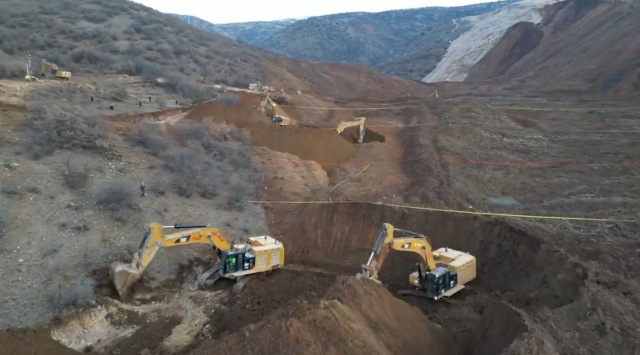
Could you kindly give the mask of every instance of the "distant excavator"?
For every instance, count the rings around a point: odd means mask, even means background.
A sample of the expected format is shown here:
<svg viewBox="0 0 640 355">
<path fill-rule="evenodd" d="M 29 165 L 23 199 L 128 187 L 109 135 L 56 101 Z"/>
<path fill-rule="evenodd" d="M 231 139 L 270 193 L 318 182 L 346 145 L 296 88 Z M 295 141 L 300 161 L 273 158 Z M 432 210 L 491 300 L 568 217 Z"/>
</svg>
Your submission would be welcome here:
<svg viewBox="0 0 640 355">
<path fill-rule="evenodd" d="M 71 76 L 71 72 L 70 71 L 66 71 L 60 70 L 56 64 L 48 61 L 42 57 L 41 62 L 41 74 L 44 78 L 46 76 L 45 72 L 47 67 L 50 68 L 50 74 L 59 79 L 66 80 L 70 80 Z"/>
<path fill-rule="evenodd" d="M 364 128 L 366 117 L 361 117 L 355 119 L 351 121 L 343 121 L 337 126 L 336 130 L 338 134 L 342 134 L 342 133 L 346 128 L 350 127 L 359 126 L 359 130 L 357 139 L 358 143 L 363 143 L 365 132 L 365 126 Z"/>
<path fill-rule="evenodd" d="M 402 295 L 410 295 L 437 300 L 445 297 L 449 297 L 463 289 L 467 283 L 476 278 L 476 258 L 470 254 L 448 248 L 443 248 L 433 251 L 430 243 L 427 237 L 418 233 L 398 229 L 386 222 L 381 229 L 376 240 L 370 257 L 366 265 L 362 265 L 362 272 L 356 275 L 360 279 L 368 279 L 378 282 L 378 273 L 383 265 L 389 250 L 405 251 L 417 253 L 421 258 L 416 271 L 409 275 L 409 282 L 415 290 L 405 290 L 397 292 Z M 403 233 L 412 237 L 394 237 L 394 231 Z"/>
<path fill-rule="evenodd" d="M 270 95 L 267 95 L 260 105 L 259 108 L 260 111 L 264 111 L 267 104 L 271 106 L 272 110 L 271 119 L 272 122 L 280 125 L 281 126 L 293 125 L 297 125 L 297 121 L 294 120 L 281 114 L 277 104 L 273 100 Z"/>
<path fill-rule="evenodd" d="M 113 283 L 121 299 L 125 299 L 131 288 L 140 278 L 160 248 L 200 243 L 212 245 L 219 258 L 219 265 L 206 271 L 198 277 L 198 287 L 212 284 L 221 278 L 237 281 L 232 290 L 237 293 L 242 290 L 250 275 L 266 272 L 282 267 L 284 263 L 284 247 L 282 243 L 269 236 L 263 236 L 249 237 L 247 243 L 231 243 L 220 230 L 203 225 L 190 225 L 176 224 L 172 226 L 163 226 L 153 222 L 143 238 L 138 250 L 134 253 L 132 263 L 113 262 L 111 266 L 110 275 Z M 163 229 L 172 228 L 180 231 L 170 234 L 164 234 Z"/>
<path fill-rule="evenodd" d="M 29 82 L 39 81 L 38 80 L 38 78 L 36 76 L 32 75 L 31 56 L 30 54 L 29 54 L 26 59 L 25 63 L 26 69 L 26 73 L 25 80 Z"/>
</svg>

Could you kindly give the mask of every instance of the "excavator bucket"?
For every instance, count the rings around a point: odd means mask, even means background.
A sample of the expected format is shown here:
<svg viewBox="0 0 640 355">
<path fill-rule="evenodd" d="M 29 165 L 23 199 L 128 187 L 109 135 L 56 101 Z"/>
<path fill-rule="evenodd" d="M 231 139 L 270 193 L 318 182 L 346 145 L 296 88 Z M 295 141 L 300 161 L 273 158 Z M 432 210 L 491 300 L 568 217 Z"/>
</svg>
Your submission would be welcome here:
<svg viewBox="0 0 640 355">
<path fill-rule="evenodd" d="M 142 274 L 141 270 L 134 267 L 129 263 L 113 262 L 110 269 L 110 276 L 113 283 L 121 299 L 124 299 L 127 295 L 131 287 L 141 278 Z"/>
</svg>

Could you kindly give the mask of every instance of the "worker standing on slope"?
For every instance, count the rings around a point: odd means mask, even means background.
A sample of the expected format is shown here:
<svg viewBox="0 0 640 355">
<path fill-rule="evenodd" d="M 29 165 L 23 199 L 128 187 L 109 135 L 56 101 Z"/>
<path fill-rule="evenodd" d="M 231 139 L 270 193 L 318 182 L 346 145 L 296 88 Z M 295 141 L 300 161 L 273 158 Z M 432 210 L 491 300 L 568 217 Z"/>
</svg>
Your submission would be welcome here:
<svg viewBox="0 0 640 355">
<path fill-rule="evenodd" d="M 145 197 L 146 195 L 145 191 L 146 187 L 144 183 L 144 182 L 141 181 L 140 186 L 141 193 L 141 197 Z"/>
</svg>

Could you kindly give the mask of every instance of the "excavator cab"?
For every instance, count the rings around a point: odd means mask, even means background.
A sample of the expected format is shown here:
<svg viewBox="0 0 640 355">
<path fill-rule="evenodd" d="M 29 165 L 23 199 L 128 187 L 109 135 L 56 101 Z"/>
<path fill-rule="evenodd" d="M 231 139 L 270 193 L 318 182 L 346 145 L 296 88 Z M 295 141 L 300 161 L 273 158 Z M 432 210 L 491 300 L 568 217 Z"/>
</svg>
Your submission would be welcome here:
<svg viewBox="0 0 640 355">
<path fill-rule="evenodd" d="M 442 267 L 440 267 L 435 270 L 427 274 L 426 283 L 425 287 L 427 294 L 427 296 L 436 300 L 440 298 L 449 290 L 454 288 L 457 284 L 457 273 Z"/>
<path fill-rule="evenodd" d="M 236 252 L 222 253 L 220 259 L 221 270 L 221 274 L 224 275 L 242 271 L 252 270 L 255 266 L 255 257 L 252 253 L 248 252 L 244 252 Z"/>
</svg>

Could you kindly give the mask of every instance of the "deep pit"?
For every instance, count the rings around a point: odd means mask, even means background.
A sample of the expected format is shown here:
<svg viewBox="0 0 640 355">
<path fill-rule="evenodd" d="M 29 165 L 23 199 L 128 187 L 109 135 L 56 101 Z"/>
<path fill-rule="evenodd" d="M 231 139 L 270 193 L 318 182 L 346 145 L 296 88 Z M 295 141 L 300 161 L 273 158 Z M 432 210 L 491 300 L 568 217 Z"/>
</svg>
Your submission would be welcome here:
<svg viewBox="0 0 640 355">
<path fill-rule="evenodd" d="M 370 143 L 375 142 L 382 143 L 386 141 L 386 139 L 384 135 L 380 133 L 374 131 L 368 128 L 365 128 L 365 134 L 362 143 Z M 350 143 L 358 144 L 359 127 L 348 127 L 342 132 L 341 136 L 348 140 Z"/>
<path fill-rule="evenodd" d="M 477 279 L 471 282 L 468 288 L 453 297 L 454 305 L 444 302 L 433 302 L 410 297 L 404 298 L 406 302 L 419 308 L 433 320 L 459 337 L 462 353 L 470 355 L 486 355 L 499 353 L 527 329 L 521 316 L 509 305 L 524 309 L 545 307 L 551 309 L 569 304 L 577 298 L 587 276 L 586 271 L 562 252 L 551 248 L 535 236 L 528 234 L 500 221 L 474 217 L 427 212 L 409 211 L 371 204 L 329 204 L 302 208 L 287 217 L 283 228 L 277 232 L 284 236 L 288 246 L 288 262 L 321 268 L 353 276 L 368 258 L 373 241 L 382 223 L 387 222 L 399 228 L 419 232 L 428 236 L 435 248 L 446 246 L 471 253 L 478 261 Z M 391 293 L 408 287 L 408 276 L 415 268 L 417 257 L 409 253 L 392 252 L 379 276 Z M 496 325 L 488 329 L 487 324 Z"/>
</svg>

